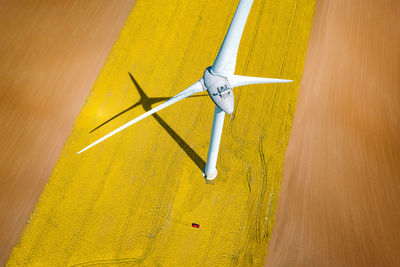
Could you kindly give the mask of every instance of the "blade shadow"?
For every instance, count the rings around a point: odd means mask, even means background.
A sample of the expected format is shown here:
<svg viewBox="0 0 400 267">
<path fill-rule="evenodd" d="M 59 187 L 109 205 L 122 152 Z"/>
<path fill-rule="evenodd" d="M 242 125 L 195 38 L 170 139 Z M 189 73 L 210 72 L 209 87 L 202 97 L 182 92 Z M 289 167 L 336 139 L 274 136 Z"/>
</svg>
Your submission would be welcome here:
<svg viewBox="0 0 400 267">
<path fill-rule="evenodd" d="M 128 73 L 138 92 L 140 96 L 140 100 L 138 102 L 117 114 L 112 117 L 96 127 L 89 132 L 91 133 L 95 131 L 111 121 L 140 105 L 143 107 L 146 112 L 152 109 L 152 105 L 156 103 L 170 99 L 170 97 L 148 97 L 142 89 L 131 73 Z M 202 171 L 207 163 L 185 142 L 185 140 L 174 130 L 156 113 L 152 114 L 152 115 L 156 120 L 164 129 L 175 141 L 189 157 L 197 166 Z M 201 95 L 194 95 L 187 98 L 195 97 L 199 97 L 208 96 L 205 94 Z"/>
</svg>

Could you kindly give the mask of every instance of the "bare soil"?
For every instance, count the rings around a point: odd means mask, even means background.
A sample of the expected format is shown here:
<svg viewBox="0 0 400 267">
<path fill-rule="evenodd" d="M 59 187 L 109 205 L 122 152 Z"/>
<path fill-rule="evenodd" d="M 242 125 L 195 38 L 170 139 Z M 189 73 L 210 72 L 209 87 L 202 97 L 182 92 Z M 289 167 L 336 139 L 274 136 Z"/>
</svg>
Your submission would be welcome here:
<svg viewBox="0 0 400 267">
<path fill-rule="evenodd" d="M 267 266 L 400 266 L 400 260 L 400 63 L 400 2 L 396 0 L 375 1 L 367 0 L 339 0 L 335 1 L 317 1 L 306 61 L 290 140 L 287 152 L 275 226 L 268 249 Z"/>
<path fill-rule="evenodd" d="M 83 104 L 135 1 L 125 0 L 57 1 L 43 0 L 0 0 L 0 7 L 0 140 L 0 266 L 4 265 L 12 248 L 17 241 L 25 224 L 51 173 Z"/>
</svg>

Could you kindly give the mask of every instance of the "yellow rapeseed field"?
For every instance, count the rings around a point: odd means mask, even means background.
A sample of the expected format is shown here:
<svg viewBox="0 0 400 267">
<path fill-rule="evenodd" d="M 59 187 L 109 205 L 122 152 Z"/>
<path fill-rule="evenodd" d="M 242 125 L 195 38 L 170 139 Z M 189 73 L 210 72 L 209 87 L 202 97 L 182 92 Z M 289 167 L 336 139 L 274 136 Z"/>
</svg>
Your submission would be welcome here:
<svg viewBox="0 0 400 267">
<path fill-rule="evenodd" d="M 254 85 L 234 89 L 235 110 L 232 115 L 226 116 L 217 168 L 220 173 L 212 183 L 206 183 L 201 172 L 206 160 L 213 116 L 214 104 L 205 93 L 186 99 L 140 122 L 80 155 L 76 152 L 107 133 L 186 88 L 201 77 L 205 68 L 213 63 L 239 1 L 233 0 L 169 1 L 156 0 L 150 1 L 138 0 L 135 5 L 88 97 L 49 181 L 23 233 L 8 262 L 8 266 L 94 266 L 113 265 L 168 266 L 263 265 L 267 251 L 267 246 L 273 227 L 284 157 L 290 133 L 314 9 L 314 0 L 255 0 L 247 22 L 239 50 L 236 74 L 266 77 L 294 79 L 295 83 L 287 84 Z M 193 228 L 192 223 L 200 224 L 200 228 Z"/>
</svg>

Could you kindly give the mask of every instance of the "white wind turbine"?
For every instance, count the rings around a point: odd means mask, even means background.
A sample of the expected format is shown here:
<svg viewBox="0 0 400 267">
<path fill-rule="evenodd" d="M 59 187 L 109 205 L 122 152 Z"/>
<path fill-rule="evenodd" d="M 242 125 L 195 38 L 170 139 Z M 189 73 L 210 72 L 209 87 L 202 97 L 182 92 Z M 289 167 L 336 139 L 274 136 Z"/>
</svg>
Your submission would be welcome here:
<svg viewBox="0 0 400 267">
<path fill-rule="evenodd" d="M 213 180 L 217 175 L 216 163 L 219 149 L 225 114 L 226 113 L 231 114 L 234 109 L 234 100 L 232 88 L 240 86 L 253 84 L 272 83 L 281 83 L 292 82 L 292 80 L 253 77 L 234 75 L 236 63 L 237 54 L 241 38 L 253 1 L 254 0 L 241 0 L 238 6 L 219 52 L 213 66 L 206 68 L 202 78 L 189 87 L 160 105 L 119 127 L 86 147 L 77 153 L 79 154 L 139 121 L 177 102 L 194 94 L 207 90 L 209 95 L 215 104 L 214 116 L 210 143 L 204 175 L 207 180 Z"/>
</svg>

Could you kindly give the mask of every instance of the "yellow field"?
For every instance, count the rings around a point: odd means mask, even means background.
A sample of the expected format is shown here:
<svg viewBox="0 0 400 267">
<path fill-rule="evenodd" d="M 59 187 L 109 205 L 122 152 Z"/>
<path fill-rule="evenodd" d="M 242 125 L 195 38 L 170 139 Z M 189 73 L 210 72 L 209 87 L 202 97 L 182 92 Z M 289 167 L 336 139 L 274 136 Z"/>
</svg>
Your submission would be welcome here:
<svg viewBox="0 0 400 267">
<path fill-rule="evenodd" d="M 171 266 L 250 265 L 262 265 L 267 252 L 267 245 L 273 226 L 284 156 L 290 132 L 314 8 L 314 1 L 255 0 L 240 45 L 236 74 L 296 80 L 293 84 L 249 86 L 235 89 L 235 113 L 226 117 L 217 167 L 220 175 L 211 183 L 206 183 L 202 176 L 208 149 L 214 106 L 208 96 L 191 97 L 131 127 L 80 155 L 75 153 L 100 137 L 184 89 L 200 78 L 205 68 L 213 63 L 239 0 L 167 1 L 138 1 L 134 7 L 79 116 L 65 148 L 18 244 L 14 249 L 8 262 L 9 266 L 29 265 L 46 266 L 68 265 L 77 266 L 112 265 Z M 201 224 L 199 229 L 191 228 L 192 223 Z"/>
</svg>

